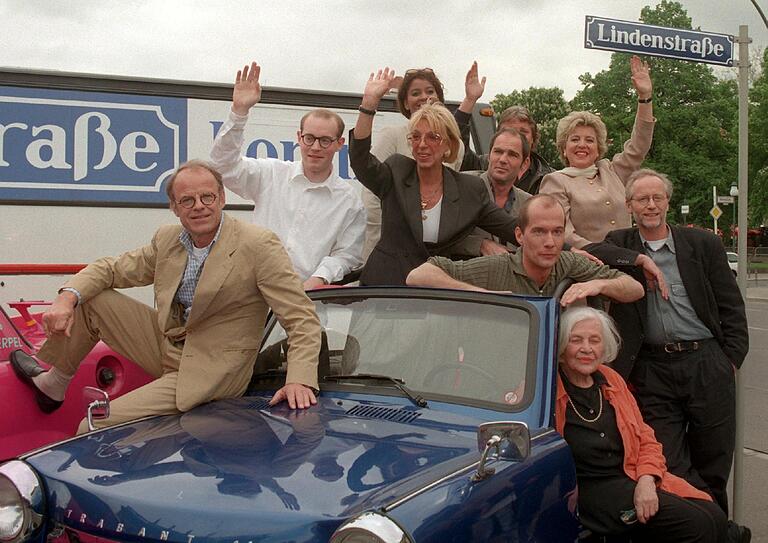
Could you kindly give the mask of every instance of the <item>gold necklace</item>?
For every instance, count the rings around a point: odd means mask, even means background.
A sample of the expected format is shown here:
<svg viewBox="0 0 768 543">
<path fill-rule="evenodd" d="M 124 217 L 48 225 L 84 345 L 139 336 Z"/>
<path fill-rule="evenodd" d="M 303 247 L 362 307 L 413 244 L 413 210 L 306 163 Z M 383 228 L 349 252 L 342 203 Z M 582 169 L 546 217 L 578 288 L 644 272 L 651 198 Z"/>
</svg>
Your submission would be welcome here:
<svg viewBox="0 0 768 543">
<path fill-rule="evenodd" d="M 420 197 L 421 212 L 422 210 L 421 217 L 422 221 L 426 221 L 427 217 L 426 211 L 430 201 L 443 189 L 442 184 L 441 183 L 429 196 L 425 197 L 420 194 L 421 198 Z"/>
<path fill-rule="evenodd" d="M 597 415 L 592 419 L 588 419 L 580 414 L 575 405 L 569 396 L 567 396 L 568 401 L 573 410 L 578 417 L 583 421 L 589 423 L 593 423 L 597 421 L 601 417 L 603 409 L 602 393 L 600 387 L 598 387 L 599 401 L 599 409 Z"/>
</svg>

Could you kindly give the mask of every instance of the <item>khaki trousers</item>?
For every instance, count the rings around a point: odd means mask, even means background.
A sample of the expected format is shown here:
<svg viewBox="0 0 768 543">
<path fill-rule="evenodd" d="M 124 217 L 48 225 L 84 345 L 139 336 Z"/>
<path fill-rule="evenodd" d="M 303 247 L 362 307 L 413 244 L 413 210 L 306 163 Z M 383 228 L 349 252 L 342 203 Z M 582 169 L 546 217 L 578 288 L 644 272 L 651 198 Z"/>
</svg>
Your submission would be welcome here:
<svg viewBox="0 0 768 543">
<path fill-rule="evenodd" d="M 40 359 L 69 375 L 74 375 L 83 359 L 100 340 L 117 352 L 133 361 L 155 378 L 155 380 L 110 402 L 110 415 L 108 419 L 95 421 L 97 427 L 105 427 L 151 415 L 174 414 L 180 413 L 176 405 L 176 387 L 182 344 L 176 344 L 164 336 L 158 326 L 157 311 L 144 304 L 113 290 L 106 290 L 89 300 L 77 306 L 70 337 L 62 336 L 51 337 L 45 342 L 38 355 Z M 87 419 L 82 419 L 77 434 L 88 431 Z"/>
</svg>

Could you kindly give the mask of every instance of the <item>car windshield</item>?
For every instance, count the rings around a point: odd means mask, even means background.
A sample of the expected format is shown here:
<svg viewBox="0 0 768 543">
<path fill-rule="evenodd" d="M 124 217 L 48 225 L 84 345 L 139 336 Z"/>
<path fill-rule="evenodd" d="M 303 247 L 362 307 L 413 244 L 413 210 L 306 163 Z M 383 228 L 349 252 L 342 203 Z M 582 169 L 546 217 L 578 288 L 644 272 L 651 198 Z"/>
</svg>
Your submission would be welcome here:
<svg viewBox="0 0 768 543">
<path fill-rule="evenodd" d="M 527 400 L 526 389 L 531 390 L 533 385 L 532 371 L 535 345 L 531 340 L 532 314 L 523 301 L 515 306 L 455 299 L 340 296 L 315 301 L 323 332 L 323 345 L 320 357 L 321 387 L 380 387 L 388 386 L 384 380 L 369 380 L 322 381 L 322 375 L 354 375 L 365 374 L 390 377 L 401 380 L 412 391 L 428 399 L 508 409 L 520 408 Z M 285 364 L 285 332 L 278 324 L 270 331 L 257 361 L 256 373 Z"/>
</svg>

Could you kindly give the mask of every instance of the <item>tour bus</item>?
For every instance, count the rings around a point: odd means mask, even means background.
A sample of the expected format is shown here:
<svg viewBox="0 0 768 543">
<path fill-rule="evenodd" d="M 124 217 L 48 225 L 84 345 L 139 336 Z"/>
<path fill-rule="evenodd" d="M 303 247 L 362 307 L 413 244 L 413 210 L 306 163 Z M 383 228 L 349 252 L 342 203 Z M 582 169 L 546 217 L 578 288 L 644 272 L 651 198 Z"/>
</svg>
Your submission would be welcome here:
<svg viewBox="0 0 768 543">
<path fill-rule="evenodd" d="M 216 134 L 227 117 L 231 103 L 232 85 L 57 72 L 0 69 L 0 266 L 0 303 L 22 299 L 51 299 L 64 278 L 55 273 L 69 273 L 99 257 L 119 254 L 147 243 L 159 225 L 177 222 L 169 210 L 163 184 L 173 170 L 188 159 L 207 158 Z M 295 137 L 302 114 L 322 106 L 340 114 L 349 128 L 354 125 L 361 98 L 359 94 L 279 88 L 264 88 L 261 103 L 252 109 L 246 132 L 245 152 L 249 156 L 300 159 Z M 471 146 L 479 153 L 486 152 L 495 126 L 490 107 L 478 104 L 472 117 Z M 394 96 L 382 101 L 374 130 L 406 122 L 397 111 Z M 231 193 L 227 193 L 227 213 L 249 221 L 252 204 Z M 335 160 L 338 174 L 356 184 L 345 146 Z M 151 304 L 151 290 L 134 288 L 131 294 Z"/>
</svg>

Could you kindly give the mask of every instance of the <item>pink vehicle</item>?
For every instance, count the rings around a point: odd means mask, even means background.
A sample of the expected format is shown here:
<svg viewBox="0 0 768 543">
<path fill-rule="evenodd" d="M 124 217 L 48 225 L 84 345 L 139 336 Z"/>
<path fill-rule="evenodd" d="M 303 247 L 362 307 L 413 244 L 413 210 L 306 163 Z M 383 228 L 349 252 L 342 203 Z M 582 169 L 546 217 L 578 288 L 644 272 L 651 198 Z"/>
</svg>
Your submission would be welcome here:
<svg viewBox="0 0 768 543">
<path fill-rule="evenodd" d="M 42 313 L 30 313 L 30 307 L 43 306 L 49 303 L 34 301 L 7 303 L 19 315 L 11 316 L 0 305 L 0 397 L 2 401 L 2 416 L 0 420 L 0 462 L 41 446 L 73 436 L 79 423 L 85 416 L 88 401 L 83 397 L 84 386 L 96 387 L 104 391 L 113 399 L 150 381 L 151 377 L 135 364 L 100 343 L 90 352 L 72 381 L 63 405 L 53 413 L 45 414 L 38 408 L 33 394 L 27 385 L 16 376 L 9 362 L 9 354 L 18 348 L 34 356 L 46 338 L 40 321 Z"/>
</svg>

